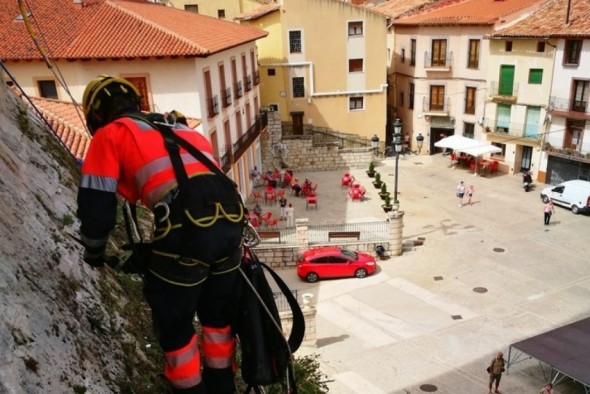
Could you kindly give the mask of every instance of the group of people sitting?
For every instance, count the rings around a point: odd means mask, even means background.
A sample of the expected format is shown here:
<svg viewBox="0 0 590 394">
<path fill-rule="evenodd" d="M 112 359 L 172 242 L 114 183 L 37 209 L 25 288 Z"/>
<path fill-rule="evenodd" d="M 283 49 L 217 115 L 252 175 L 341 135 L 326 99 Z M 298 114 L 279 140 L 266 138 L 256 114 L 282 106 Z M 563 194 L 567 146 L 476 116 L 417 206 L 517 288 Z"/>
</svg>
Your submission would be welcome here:
<svg viewBox="0 0 590 394">
<path fill-rule="evenodd" d="M 259 187 L 264 185 L 268 186 L 272 186 L 274 188 L 280 187 L 282 188 L 286 187 L 291 184 L 293 177 L 293 172 L 282 168 L 281 170 L 275 168 L 274 171 L 268 170 L 264 175 L 257 169 L 256 165 L 250 172 L 250 177 L 254 183 L 254 187 Z"/>
</svg>

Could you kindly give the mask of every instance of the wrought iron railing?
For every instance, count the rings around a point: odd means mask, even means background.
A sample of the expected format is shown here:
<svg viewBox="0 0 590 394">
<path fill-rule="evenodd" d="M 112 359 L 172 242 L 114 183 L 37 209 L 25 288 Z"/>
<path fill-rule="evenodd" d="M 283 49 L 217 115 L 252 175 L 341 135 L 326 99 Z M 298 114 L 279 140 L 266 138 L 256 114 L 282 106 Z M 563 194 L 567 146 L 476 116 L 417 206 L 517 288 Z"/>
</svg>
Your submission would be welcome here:
<svg viewBox="0 0 590 394">
<path fill-rule="evenodd" d="M 578 112 L 586 114 L 590 114 L 590 109 L 588 105 L 588 101 L 584 100 L 572 100 L 564 98 L 559 98 L 551 95 L 550 99 L 549 110 L 551 111 L 574 112 Z"/>
<path fill-rule="evenodd" d="M 267 112 L 262 112 L 256 119 L 253 125 L 234 143 L 230 146 L 226 146 L 226 152 L 221 156 L 220 163 L 224 172 L 228 172 L 235 161 L 240 158 L 247 149 L 259 136 L 262 130 L 266 128 L 268 124 L 268 117 Z"/>
<path fill-rule="evenodd" d="M 427 51 L 425 54 L 424 63 L 424 67 L 428 69 L 431 68 L 452 68 L 453 58 L 453 51 L 449 52 L 443 57 L 432 57 L 430 52 Z"/>
</svg>

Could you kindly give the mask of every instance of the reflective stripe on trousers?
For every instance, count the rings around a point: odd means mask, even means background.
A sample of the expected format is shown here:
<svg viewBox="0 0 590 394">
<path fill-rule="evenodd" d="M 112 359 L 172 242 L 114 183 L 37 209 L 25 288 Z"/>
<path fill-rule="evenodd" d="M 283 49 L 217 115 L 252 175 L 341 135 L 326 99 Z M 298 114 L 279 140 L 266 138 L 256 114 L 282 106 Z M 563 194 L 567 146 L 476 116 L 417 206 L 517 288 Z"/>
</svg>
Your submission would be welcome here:
<svg viewBox="0 0 590 394">
<path fill-rule="evenodd" d="M 220 328 L 208 327 L 202 326 L 202 345 L 204 357 L 204 364 L 208 367 L 219 369 L 232 367 L 234 359 L 235 340 L 232 334 L 230 325 Z"/>
<path fill-rule="evenodd" d="M 197 335 L 193 336 L 187 345 L 179 349 L 165 353 L 165 362 L 164 374 L 174 388 L 184 389 L 193 387 L 197 385 L 202 381 L 200 357 L 197 341 Z"/>
</svg>

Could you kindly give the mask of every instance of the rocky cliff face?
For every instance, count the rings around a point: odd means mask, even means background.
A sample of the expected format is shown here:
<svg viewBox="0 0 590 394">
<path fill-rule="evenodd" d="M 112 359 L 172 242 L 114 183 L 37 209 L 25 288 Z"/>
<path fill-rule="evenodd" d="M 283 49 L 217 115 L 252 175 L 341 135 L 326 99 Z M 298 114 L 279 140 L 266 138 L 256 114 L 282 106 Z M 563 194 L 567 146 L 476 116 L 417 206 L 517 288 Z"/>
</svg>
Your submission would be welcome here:
<svg viewBox="0 0 590 394">
<path fill-rule="evenodd" d="M 75 216 L 78 169 L 65 150 L 39 120 L 2 82 L 0 86 L 0 393 L 161 393 L 165 391 L 159 371 L 160 365 L 148 318 L 148 311 L 141 296 L 140 284 L 132 278 L 114 273 L 108 269 L 92 270 L 81 261 L 82 251 L 69 234 L 77 236 L 78 223 Z"/>
</svg>

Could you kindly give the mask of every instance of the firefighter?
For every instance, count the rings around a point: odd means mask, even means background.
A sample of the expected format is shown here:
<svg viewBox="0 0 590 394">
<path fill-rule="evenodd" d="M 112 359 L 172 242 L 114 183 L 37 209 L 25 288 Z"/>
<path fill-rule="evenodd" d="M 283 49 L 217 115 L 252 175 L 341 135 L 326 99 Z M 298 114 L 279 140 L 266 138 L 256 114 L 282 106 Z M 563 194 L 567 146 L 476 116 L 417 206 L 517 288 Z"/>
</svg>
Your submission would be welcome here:
<svg viewBox="0 0 590 394">
<path fill-rule="evenodd" d="M 155 331 L 165 356 L 164 372 L 175 393 L 234 393 L 234 339 L 230 325 L 232 297 L 242 253 L 243 205 L 235 186 L 227 177 L 214 174 L 207 166 L 182 149 L 179 151 L 188 179 L 188 193 L 183 193 L 176 178 L 171 156 L 166 149 L 162 135 L 139 110 L 140 94 L 134 85 L 122 78 L 101 75 L 88 84 L 83 95 L 83 109 L 89 129 L 93 137 L 81 170 L 82 174 L 78 195 L 78 216 L 81 222 L 80 234 L 85 247 L 84 261 L 92 267 L 102 267 L 108 259 L 105 250 L 109 234 L 116 224 L 116 193 L 131 203 L 139 201 L 154 212 L 155 227 L 144 274 L 144 294 L 151 309 Z M 180 123 L 175 123 L 174 132 L 188 141 L 213 161 L 213 153 L 211 143 L 198 132 Z M 201 361 L 197 336 L 193 327 L 195 312 L 202 326 L 201 344 L 204 357 Z"/>
</svg>

